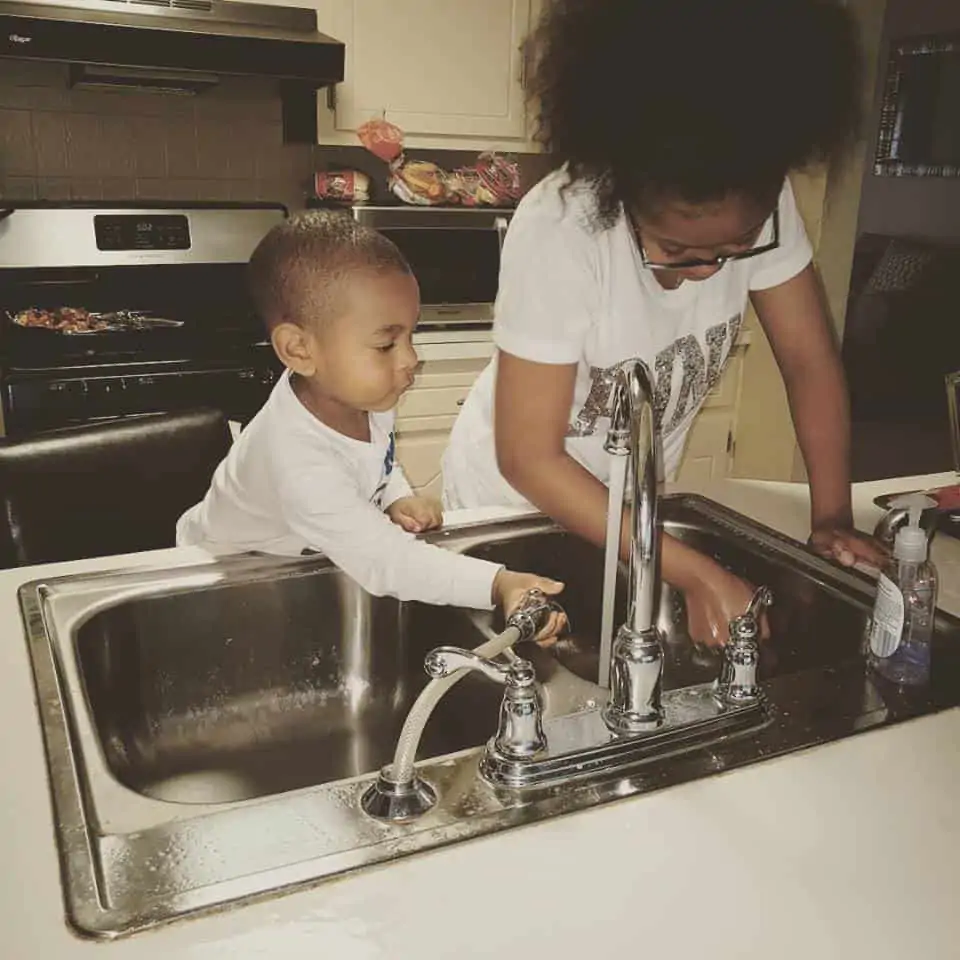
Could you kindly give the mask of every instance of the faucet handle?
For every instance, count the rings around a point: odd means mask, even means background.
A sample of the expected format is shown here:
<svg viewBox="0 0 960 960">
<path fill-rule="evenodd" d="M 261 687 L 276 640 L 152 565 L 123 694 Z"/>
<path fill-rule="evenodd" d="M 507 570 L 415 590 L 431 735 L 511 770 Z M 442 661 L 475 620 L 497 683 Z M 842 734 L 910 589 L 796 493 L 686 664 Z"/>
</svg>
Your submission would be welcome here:
<svg viewBox="0 0 960 960">
<path fill-rule="evenodd" d="M 428 675 L 435 679 L 444 678 L 461 669 L 473 670 L 483 674 L 493 681 L 505 686 L 519 688 L 531 686 L 535 681 L 535 674 L 532 664 L 527 660 L 518 657 L 508 663 L 500 662 L 480 656 L 474 652 L 451 646 L 441 646 L 430 651 L 425 657 L 424 668 Z"/>
<path fill-rule="evenodd" d="M 768 587 L 762 586 L 757 589 L 744 613 L 732 619 L 728 626 L 729 640 L 725 647 L 719 678 L 716 682 L 716 696 L 724 703 L 731 706 L 754 703 L 760 698 L 760 690 L 757 680 L 759 660 L 759 619 L 764 609 L 773 604 L 773 593 Z"/>
<path fill-rule="evenodd" d="M 759 619 L 764 609 L 773 605 L 773 594 L 769 587 L 761 586 L 755 592 L 745 612 L 730 621 L 729 630 L 730 639 L 741 638 L 748 639 L 756 636 L 759 632 Z"/>
<path fill-rule="evenodd" d="M 542 711 L 535 683 L 536 678 L 533 664 L 522 658 L 515 658 L 509 663 L 501 663 L 457 647 L 441 646 L 427 653 L 424 664 L 426 672 L 435 679 L 446 677 L 460 669 L 474 670 L 506 687 L 500 709 L 498 730 L 489 749 L 502 756 L 513 760 L 530 758 L 545 748 L 546 742 L 542 727 Z"/>
</svg>

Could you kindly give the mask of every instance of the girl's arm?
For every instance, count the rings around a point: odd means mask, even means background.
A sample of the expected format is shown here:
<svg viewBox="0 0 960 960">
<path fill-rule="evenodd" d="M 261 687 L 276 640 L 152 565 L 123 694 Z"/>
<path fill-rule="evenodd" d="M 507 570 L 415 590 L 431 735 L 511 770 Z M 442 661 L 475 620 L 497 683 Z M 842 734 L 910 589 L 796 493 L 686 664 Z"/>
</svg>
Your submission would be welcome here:
<svg viewBox="0 0 960 960">
<path fill-rule="evenodd" d="M 850 427 L 848 396 L 842 367 L 829 324 L 819 281 L 811 264 L 791 280 L 767 289 L 753 291 L 751 297 L 783 377 L 800 448 L 808 473 L 811 495 L 811 544 L 821 553 L 849 566 L 858 560 L 879 566 L 885 555 L 878 543 L 853 529 L 849 465 Z"/>
<path fill-rule="evenodd" d="M 509 483 L 539 509 L 566 528 L 599 546 L 604 543 L 607 508 L 607 487 L 565 452 L 564 442 L 573 395 L 577 365 L 535 363 L 501 352 L 498 361 L 495 412 L 496 449 L 499 468 Z M 665 579 L 686 592 L 690 631 L 694 641 L 713 644 L 726 641 L 728 621 L 745 610 L 752 593 L 750 586 L 726 571 L 709 558 L 665 534 L 662 539 L 661 572 Z M 628 557 L 630 523 L 625 515 L 621 541 L 621 556 Z"/>
</svg>

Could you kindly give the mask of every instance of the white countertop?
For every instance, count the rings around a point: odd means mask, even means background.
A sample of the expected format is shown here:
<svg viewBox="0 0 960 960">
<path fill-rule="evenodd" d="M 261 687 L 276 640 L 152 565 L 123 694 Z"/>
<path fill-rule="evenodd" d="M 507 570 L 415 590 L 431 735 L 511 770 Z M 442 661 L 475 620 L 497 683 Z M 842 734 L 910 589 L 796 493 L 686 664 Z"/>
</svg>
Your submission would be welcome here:
<svg viewBox="0 0 960 960">
<path fill-rule="evenodd" d="M 18 584 L 42 576 L 121 566 L 183 564 L 206 559 L 197 549 L 0 572 L 0 938 L 0 956 L 23 960 L 101 955 L 122 960 L 214 960 L 369 960 L 373 958 L 555 957 L 708 956 L 713 960 L 841 958 L 952 960 L 960 951 L 960 879 L 960 709 L 599 808 L 410 858 L 295 893 L 107 943 L 82 942 L 65 927 L 40 728 L 16 600 Z M 805 485 L 727 481 L 699 491 L 799 539 L 807 535 L 807 498 Z M 942 578 L 941 605 L 960 615 L 960 542 L 940 536 L 933 551 Z M 870 530 L 880 512 L 870 504 L 877 492 L 955 482 L 949 475 L 859 486 L 855 508 L 860 526 Z M 482 517 L 473 511 L 449 518 L 460 522 Z"/>
</svg>

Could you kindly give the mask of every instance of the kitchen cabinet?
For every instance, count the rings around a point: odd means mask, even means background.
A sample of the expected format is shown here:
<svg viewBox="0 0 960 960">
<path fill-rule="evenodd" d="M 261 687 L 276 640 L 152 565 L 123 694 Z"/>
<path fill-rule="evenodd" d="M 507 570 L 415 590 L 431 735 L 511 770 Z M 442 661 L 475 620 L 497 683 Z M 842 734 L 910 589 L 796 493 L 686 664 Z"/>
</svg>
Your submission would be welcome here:
<svg viewBox="0 0 960 960">
<path fill-rule="evenodd" d="M 397 456 L 411 485 L 418 495 L 440 498 L 442 491 L 441 462 L 457 415 L 475 380 L 486 366 L 493 348 L 489 342 L 484 356 L 426 360 L 417 375 L 413 387 L 402 397 L 397 410 Z M 729 475 L 733 455 L 743 362 L 750 338 L 745 336 L 734 350 L 720 381 L 705 401 L 704 407 L 690 431 L 678 476 L 680 481 L 696 483 L 719 479 Z"/>
<path fill-rule="evenodd" d="M 484 150 L 533 151 L 523 88 L 521 45 L 540 7 L 538 0 L 310 0 L 317 10 L 318 28 L 346 44 L 345 81 L 317 99 L 320 143 L 357 145 L 356 129 L 368 119 L 382 117 L 401 127 L 408 147 Z"/>
<path fill-rule="evenodd" d="M 729 474 L 735 421 L 731 411 L 722 409 L 703 409 L 699 415 L 689 433 L 677 480 L 685 484 L 698 484 L 724 478 Z"/>
<path fill-rule="evenodd" d="M 731 471 L 735 440 L 744 356 L 749 348 L 750 336 L 745 336 L 734 349 L 719 382 L 708 396 L 688 435 L 683 457 L 677 475 L 678 482 L 698 484 L 727 477 Z"/>
<path fill-rule="evenodd" d="M 442 491 L 441 461 L 456 417 L 473 383 L 489 362 L 489 357 L 430 360 L 424 362 L 416 377 L 413 387 L 402 397 L 398 406 L 396 426 L 397 456 L 411 486 L 418 495 L 440 498 Z"/>
</svg>

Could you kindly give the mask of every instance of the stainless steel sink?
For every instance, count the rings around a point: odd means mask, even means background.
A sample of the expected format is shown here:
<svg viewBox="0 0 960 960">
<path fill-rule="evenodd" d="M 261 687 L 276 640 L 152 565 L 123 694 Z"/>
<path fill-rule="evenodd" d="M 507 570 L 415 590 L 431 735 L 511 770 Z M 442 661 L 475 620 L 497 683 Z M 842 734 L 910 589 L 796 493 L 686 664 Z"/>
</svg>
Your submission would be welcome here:
<svg viewBox="0 0 960 960">
<path fill-rule="evenodd" d="M 52 786 L 68 918 L 81 934 L 109 937 L 427 849 L 688 780 L 960 703 L 960 620 L 938 617 L 932 685 L 914 694 L 875 685 L 865 672 L 858 648 L 873 592 L 869 580 L 820 561 L 798 545 L 706 500 L 668 497 L 662 511 L 665 528 L 756 583 L 768 584 L 776 596 L 761 672 L 772 721 L 763 728 L 560 787 L 510 791 L 491 788 L 476 775 L 482 745 L 495 729 L 500 690 L 483 679 L 468 676 L 445 698 L 429 723 L 421 747 L 421 773 L 440 793 L 439 806 L 414 823 L 396 826 L 369 819 L 359 809 L 359 799 L 391 754 L 406 711 L 425 683 L 423 655 L 439 643 L 473 648 L 497 626 L 490 615 L 370 597 L 322 559 L 284 561 L 246 555 L 199 567 L 69 577 L 26 584 L 20 594 L 37 688 Z M 601 552 L 538 517 L 444 531 L 432 538 L 442 546 L 558 577 L 568 584 L 563 600 L 573 625 L 572 634 L 549 652 L 528 644 L 523 654 L 535 662 L 547 716 L 563 716 L 601 703 L 606 693 L 596 686 L 602 561 Z M 665 591 L 659 621 L 668 641 L 664 680 L 668 689 L 700 684 L 717 676 L 717 655 L 694 648 L 686 635 L 681 598 Z"/>
<path fill-rule="evenodd" d="M 100 751 L 112 776 L 129 789 L 165 802 L 207 803 L 244 800 L 335 781 L 374 771 L 388 760 L 407 711 L 424 684 L 423 658 L 438 636 L 470 641 L 470 625 L 458 610 L 372 598 L 323 561 L 283 567 L 255 567 L 246 575 L 235 569 L 221 582 L 202 588 L 176 586 L 101 610 L 76 627 L 74 639 L 78 670 Z M 467 697 L 475 700 L 478 709 L 466 712 L 455 697 L 442 702 L 424 737 L 424 755 L 442 755 L 484 742 L 498 702 L 496 692 L 474 679 Z"/>
<path fill-rule="evenodd" d="M 777 601 L 768 613 L 772 639 L 761 648 L 761 673 L 767 679 L 816 667 L 824 667 L 858 658 L 865 620 L 872 603 L 872 595 L 857 603 L 852 602 L 849 593 L 831 587 L 820 577 L 812 577 L 810 568 L 798 566 L 794 552 L 782 556 L 760 548 L 756 540 L 731 535 L 731 529 L 721 521 L 730 515 L 714 509 L 708 524 L 702 509 L 690 511 L 694 500 L 667 499 L 663 511 L 663 529 L 690 546 L 719 560 L 724 566 L 756 585 L 770 586 Z M 468 550 L 471 554 L 506 564 L 511 569 L 534 570 L 569 583 L 562 599 L 572 625 L 571 633 L 559 642 L 553 654 L 559 663 L 583 679 L 596 680 L 598 673 L 602 586 L 601 551 L 575 536 L 557 529 L 534 534 L 499 538 Z M 682 593 L 664 583 L 658 625 L 666 640 L 663 688 L 674 689 L 712 681 L 719 674 L 720 650 L 694 647 L 688 635 Z M 624 622 L 627 586 L 622 575 L 617 599 L 615 623 Z"/>
</svg>

